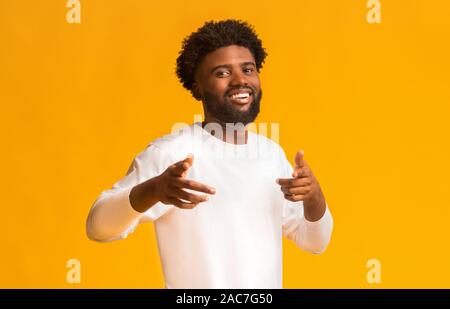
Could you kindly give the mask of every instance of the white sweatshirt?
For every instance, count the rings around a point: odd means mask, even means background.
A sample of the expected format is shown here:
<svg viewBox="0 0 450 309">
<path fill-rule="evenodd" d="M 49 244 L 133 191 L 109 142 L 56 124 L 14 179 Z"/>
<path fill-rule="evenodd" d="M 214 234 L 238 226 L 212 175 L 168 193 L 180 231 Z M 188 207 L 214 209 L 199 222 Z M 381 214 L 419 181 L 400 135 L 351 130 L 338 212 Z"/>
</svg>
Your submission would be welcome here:
<svg viewBox="0 0 450 309">
<path fill-rule="evenodd" d="M 303 203 L 286 201 L 276 181 L 277 178 L 291 178 L 292 168 L 280 146 L 264 136 L 249 132 L 247 143 L 238 145 L 227 143 L 213 136 L 201 127 L 199 122 L 168 135 L 153 142 L 135 158 L 126 176 L 120 180 L 110 189 L 102 192 L 92 207 L 87 220 L 87 233 L 89 238 L 98 241 L 109 241 L 127 237 L 140 222 L 153 221 L 157 237 L 160 257 L 167 288 L 282 288 L 282 235 L 292 240 L 301 248 L 312 253 L 322 253 L 330 241 L 333 222 L 328 206 L 323 217 L 316 222 L 308 222 L 303 215 Z M 186 177 L 214 187 L 217 192 L 206 201 L 189 211 L 159 202 L 144 213 L 135 212 L 129 201 L 129 193 L 134 186 L 164 172 L 169 165 L 184 159 L 190 153 L 194 154 L 194 161 Z"/>
</svg>

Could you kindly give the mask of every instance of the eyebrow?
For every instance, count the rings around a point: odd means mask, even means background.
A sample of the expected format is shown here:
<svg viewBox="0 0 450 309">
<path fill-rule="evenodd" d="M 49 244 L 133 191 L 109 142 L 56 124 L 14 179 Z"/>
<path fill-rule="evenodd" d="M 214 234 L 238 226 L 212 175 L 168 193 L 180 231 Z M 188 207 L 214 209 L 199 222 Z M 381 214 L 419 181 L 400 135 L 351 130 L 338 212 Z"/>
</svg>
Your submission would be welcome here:
<svg viewBox="0 0 450 309">
<path fill-rule="evenodd" d="M 230 68 L 232 67 L 231 64 L 221 64 L 223 65 L 219 65 L 212 68 L 210 72 L 212 73 L 216 70 L 220 68 Z M 244 62 L 240 63 L 240 66 L 250 65 L 254 65 L 252 66 L 256 67 L 256 64 L 254 62 L 250 61 L 246 62 Z"/>
</svg>

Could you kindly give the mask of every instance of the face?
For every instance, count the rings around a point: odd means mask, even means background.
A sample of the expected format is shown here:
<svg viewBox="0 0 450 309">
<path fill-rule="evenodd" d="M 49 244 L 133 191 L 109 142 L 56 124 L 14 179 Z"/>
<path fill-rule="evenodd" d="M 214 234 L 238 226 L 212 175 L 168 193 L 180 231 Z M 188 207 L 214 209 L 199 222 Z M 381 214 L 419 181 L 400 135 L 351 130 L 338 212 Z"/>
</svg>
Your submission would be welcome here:
<svg viewBox="0 0 450 309">
<path fill-rule="evenodd" d="M 247 48 L 240 46 L 233 45 L 220 48 L 206 55 L 197 68 L 193 87 L 194 93 L 197 99 L 202 100 L 205 112 L 205 120 L 210 121 L 217 121 L 223 123 L 242 123 L 245 125 L 254 121 L 259 113 L 260 102 L 262 95 L 258 73 L 256 69 L 256 64 L 253 56 Z"/>
</svg>

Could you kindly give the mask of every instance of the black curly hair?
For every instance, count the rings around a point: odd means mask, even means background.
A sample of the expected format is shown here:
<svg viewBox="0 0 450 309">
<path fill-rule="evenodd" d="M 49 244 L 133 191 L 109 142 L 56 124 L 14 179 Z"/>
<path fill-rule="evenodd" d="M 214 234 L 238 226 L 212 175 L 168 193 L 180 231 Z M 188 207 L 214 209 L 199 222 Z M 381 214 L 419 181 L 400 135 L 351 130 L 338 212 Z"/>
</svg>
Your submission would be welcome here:
<svg viewBox="0 0 450 309">
<path fill-rule="evenodd" d="M 232 45 L 236 45 L 248 48 L 255 59 L 257 72 L 259 72 L 262 67 L 267 54 L 265 50 L 262 46 L 262 42 L 257 36 L 252 26 L 246 22 L 238 20 L 229 19 L 217 22 L 211 21 L 207 22 L 195 32 L 192 33 L 182 41 L 182 48 L 176 61 L 176 73 L 182 85 L 194 95 L 192 89 L 196 67 L 207 54 L 212 52 L 217 49 Z"/>
</svg>

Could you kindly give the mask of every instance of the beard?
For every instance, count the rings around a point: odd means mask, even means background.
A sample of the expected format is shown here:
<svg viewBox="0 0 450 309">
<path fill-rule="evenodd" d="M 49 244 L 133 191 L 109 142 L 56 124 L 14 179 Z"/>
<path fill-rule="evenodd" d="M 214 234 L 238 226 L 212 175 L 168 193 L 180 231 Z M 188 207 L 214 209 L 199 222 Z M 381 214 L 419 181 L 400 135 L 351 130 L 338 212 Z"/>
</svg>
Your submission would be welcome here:
<svg viewBox="0 0 450 309">
<path fill-rule="evenodd" d="M 239 111 L 229 100 L 226 96 L 223 101 L 219 102 L 215 96 L 210 93 L 206 92 L 204 94 L 204 101 L 205 111 L 211 116 L 223 123 L 241 123 L 245 125 L 251 123 L 255 120 L 259 113 L 260 109 L 260 103 L 262 96 L 262 90 L 260 90 L 258 94 L 253 93 L 252 97 L 253 99 L 250 105 L 246 111 Z"/>
</svg>

